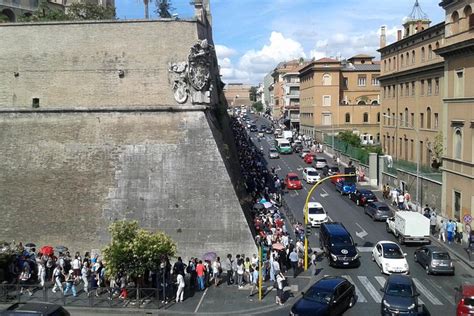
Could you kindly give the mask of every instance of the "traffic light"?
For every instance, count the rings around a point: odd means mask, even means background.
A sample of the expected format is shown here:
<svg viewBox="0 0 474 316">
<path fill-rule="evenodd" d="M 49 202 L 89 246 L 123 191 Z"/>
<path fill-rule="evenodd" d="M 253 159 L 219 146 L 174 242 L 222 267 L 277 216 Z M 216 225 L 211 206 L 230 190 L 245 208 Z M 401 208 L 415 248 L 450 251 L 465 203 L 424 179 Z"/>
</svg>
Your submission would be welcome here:
<svg viewBox="0 0 474 316">
<path fill-rule="evenodd" d="M 307 224 L 306 227 L 306 237 L 310 237 L 312 234 L 312 228 L 311 224 Z"/>
</svg>

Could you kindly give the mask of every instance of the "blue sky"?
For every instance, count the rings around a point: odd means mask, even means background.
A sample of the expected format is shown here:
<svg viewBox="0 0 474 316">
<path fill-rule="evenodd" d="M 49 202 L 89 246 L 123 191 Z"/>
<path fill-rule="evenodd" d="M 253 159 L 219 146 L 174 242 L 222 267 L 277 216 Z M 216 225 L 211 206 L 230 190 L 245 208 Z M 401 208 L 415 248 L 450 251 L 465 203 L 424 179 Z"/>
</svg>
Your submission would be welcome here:
<svg viewBox="0 0 474 316">
<path fill-rule="evenodd" d="M 381 25 L 387 25 L 388 43 L 394 42 L 397 29 L 401 29 L 402 20 L 411 13 L 415 0 L 272 0 L 210 0 L 213 19 L 214 40 L 224 82 L 239 82 L 255 84 L 262 81 L 265 74 L 272 70 L 278 62 L 301 57 L 314 58 L 339 56 L 348 58 L 359 53 L 366 53 L 380 58 L 376 51 L 379 45 L 379 31 Z M 144 18 L 143 0 L 116 0 L 117 14 L 120 19 Z M 438 6 L 439 0 L 419 0 L 420 6 L 432 21 L 432 25 L 444 21 L 444 11 Z M 188 0 L 171 0 L 174 12 L 183 18 L 193 17 L 193 9 Z M 153 2 L 150 6 L 151 17 L 156 18 L 156 14 L 151 12 L 156 9 Z"/>
</svg>

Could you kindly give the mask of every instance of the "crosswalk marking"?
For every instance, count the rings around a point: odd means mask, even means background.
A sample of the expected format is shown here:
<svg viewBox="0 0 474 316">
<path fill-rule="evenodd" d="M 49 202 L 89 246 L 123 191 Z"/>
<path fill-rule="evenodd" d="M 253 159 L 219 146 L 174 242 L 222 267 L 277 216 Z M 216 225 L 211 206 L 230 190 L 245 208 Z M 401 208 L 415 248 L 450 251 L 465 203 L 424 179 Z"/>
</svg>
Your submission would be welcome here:
<svg viewBox="0 0 474 316">
<path fill-rule="evenodd" d="M 441 301 L 440 301 L 423 285 L 418 279 L 414 278 L 413 279 L 413 280 L 416 286 L 418 291 L 419 291 L 434 305 L 443 305 Z"/>
<path fill-rule="evenodd" d="M 382 299 L 379 293 L 370 282 L 366 276 L 358 276 L 358 278 L 372 297 L 377 303 L 380 303 Z"/>
<path fill-rule="evenodd" d="M 346 275 L 341 276 L 345 278 L 355 286 L 355 289 L 357 297 L 357 302 L 359 302 L 363 303 L 367 302 L 367 300 L 363 294 L 361 292 L 358 287 L 355 283 L 350 276 Z"/>
</svg>

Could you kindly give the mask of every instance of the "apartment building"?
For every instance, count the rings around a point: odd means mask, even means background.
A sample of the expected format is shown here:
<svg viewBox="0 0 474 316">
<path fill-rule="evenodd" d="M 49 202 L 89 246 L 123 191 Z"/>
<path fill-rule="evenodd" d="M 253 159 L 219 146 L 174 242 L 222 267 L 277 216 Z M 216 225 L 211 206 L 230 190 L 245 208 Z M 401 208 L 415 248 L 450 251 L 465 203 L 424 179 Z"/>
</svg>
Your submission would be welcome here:
<svg viewBox="0 0 474 316">
<path fill-rule="evenodd" d="M 341 131 L 349 130 L 361 135 L 370 136 L 370 143 L 378 143 L 379 139 L 380 105 L 380 92 L 378 79 L 380 72 L 380 64 L 371 56 L 360 54 L 346 60 L 341 61 L 329 58 L 324 58 L 314 61 L 299 70 L 300 82 L 301 126 L 300 130 L 303 134 L 308 135 L 319 141 L 323 141 L 325 135 L 335 135 Z"/>
<path fill-rule="evenodd" d="M 407 19 L 403 25 L 404 33 L 402 38 L 402 30 L 398 31 L 397 41 L 391 44 L 380 48 L 382 68 L 380 77 L 382 100 L 381 138 L 384 152 L 392 157 L 429 166 L 436 160 L 440 158 L 441 153 L 436 151 L 442 141 L 441 130 L 442 100 L 442 91 L 444 76 L 444 59 L 434 51 L 441 46 L 444 34 L 444 23 L 440 23 L 430 27 L 431 21 L 425 17 Z M 382 28 L 382 38 L 385 32 Z"/>
<path fill-rule="evenodd" d="M 443 121 L 441 130 L 445 141 L 442 166 L 443 176 L 442 204 L 446 215 L 451 218 L 466 219 L 465 223 L 471 222 L 467 218 L 474 215 L 474 83 L 474 0 L 443 0 L 439 5 L 445 10 L 444 39 L 434 52 L 444 58 L 444 85 L 442 91 L 443 97 L 442 101 Z"/>
</svg>

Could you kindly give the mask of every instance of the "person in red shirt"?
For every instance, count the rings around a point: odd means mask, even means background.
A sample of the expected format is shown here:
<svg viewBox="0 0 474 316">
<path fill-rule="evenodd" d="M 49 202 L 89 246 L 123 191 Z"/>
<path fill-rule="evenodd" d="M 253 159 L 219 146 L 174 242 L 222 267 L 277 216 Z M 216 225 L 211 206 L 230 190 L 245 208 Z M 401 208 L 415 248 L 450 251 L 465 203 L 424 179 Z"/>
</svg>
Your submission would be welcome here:
<svg viewBox="0 0 474 316">
<path fill-rule="evenodd" d="M 202 260 L 200 260 L 196 267 L 196 272 L 198 280 L 198 288 L 199 290 L 203 290 L 205 289 L 204 280 L 206 269 L 202 262 Z"/>
</svg>

